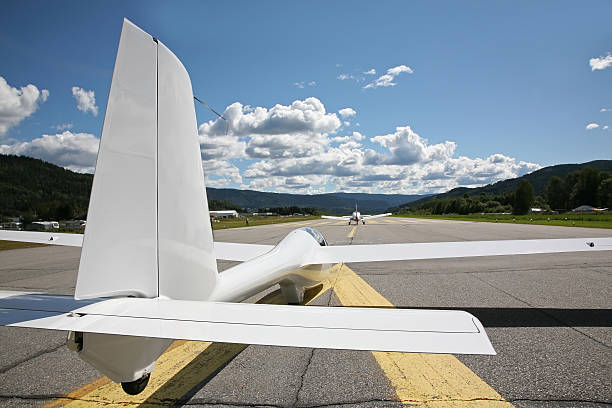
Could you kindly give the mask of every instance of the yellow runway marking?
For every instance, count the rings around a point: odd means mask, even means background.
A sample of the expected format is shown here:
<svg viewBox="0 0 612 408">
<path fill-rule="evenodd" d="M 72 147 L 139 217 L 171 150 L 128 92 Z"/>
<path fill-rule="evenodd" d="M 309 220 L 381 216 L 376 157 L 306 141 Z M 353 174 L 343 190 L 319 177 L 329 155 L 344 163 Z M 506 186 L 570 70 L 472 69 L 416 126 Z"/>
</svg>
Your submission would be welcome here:
<svg viewBox="0 0 612 408">
<path fill-rule="evenodd" d="M 357 226 L 355 226 L 347 236 L 349 238 L 354 238 L 357 228 Z"/>
<path fill-rule="evenodd" d="M 137 396 L 129 396 L 123 392 L 120 385 L 113 383 L 105 377 L 86 385 L 64 397 L 47 404 L 46 408 L 62 406 L 78 407 L 132 405 L 155 406 L 166 405 L 183 397 L 209 377 L 222 368 L 248 346 L 239 344 L 181 341 L 177 341 L 159 358 L 147 389 Z M 452 355 L 375 352 L 373 356 L 393 386 L 398 398 L 402 403 L 431 408 L 446 407 L 513 407 L 510 403 Z M 354 272 L 345 265 L 334 265 L 330 279 L 318 287 L 307 291 L 304 303 L 307 304 L 333 287 L 334 292 L 344 306 L 362 306 L 395 307 L 391 303 Z M 258 303 L 284 303 L 280 292 L 276 291 L 262 298 Z"/>
<path fill-rule="evenodd" d="M 228 363 L 248 346 L 243 344 L 201 342 L 193 341 L 175 341 L 163 355 L 158 359 L 148 385 L 142 393 L 135 396 L 131 396 L 124 393 L 120 384 L 115 383 L 104 377 L 84 386 L 62 398 L 53 401 L 44 407 L 48 408 L 62 406 L 73 408 L 82 407 L 103 407 L 123 405 L 135 405 L 152 406 L 167 405 L 171 402 L 178 400 L 203 381 Z M 304 304 L 308 304 L 331 288 L 330 281 L 325 281 L 322 285 L 309 289 L 305 294 Z M 256 303 L 277 304 L 286 304 L 278 290 L 261 299 Z M 341 265 L 334 265 L 330 276 L 335 276 Z"/>
<path fill-rule="evenodd" d="M 438 354 L 375 352 L 373 354 L 381 368 L 394 386 L 397 396 L 402 403 L 434 408 L 443 407 L 513 407 L 504 398 L 456 358 L 452 355 Z M 395 307 L 391 303 L 348 267 L 343 264 L 333 288 L 334 292 L 344 306 L 362 306 Z"/>
</svg>

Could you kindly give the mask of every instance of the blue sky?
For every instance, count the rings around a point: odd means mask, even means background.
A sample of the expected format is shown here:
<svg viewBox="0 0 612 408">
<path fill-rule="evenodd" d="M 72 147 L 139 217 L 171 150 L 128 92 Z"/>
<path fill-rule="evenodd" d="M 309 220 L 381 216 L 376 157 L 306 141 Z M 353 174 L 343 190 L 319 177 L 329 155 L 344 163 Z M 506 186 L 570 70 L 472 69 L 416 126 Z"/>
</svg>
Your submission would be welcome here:
<svg viewBox="0 0 612 408">
<path fill-rule="evenodd" d="M 4 1 L 0 23 L 0 152 L 31 155 L 81 172 L 93 169 L 123 16 L 158 38 L 180 58 L 191 75 L 195 95 L 232 117 L 229 136 L 218 133 L 213 114 L 196 106 L 205 172 L 209 185 L 293 192 L 349 191 L 421 193 L 443 191 L 459 185 L 474 186 L 524 174 L 541 166 L 612 158 L 612 81 L 612 3 L 608 1 L 576 2 L 167 2 L 48 2 Z"/>
</svg>

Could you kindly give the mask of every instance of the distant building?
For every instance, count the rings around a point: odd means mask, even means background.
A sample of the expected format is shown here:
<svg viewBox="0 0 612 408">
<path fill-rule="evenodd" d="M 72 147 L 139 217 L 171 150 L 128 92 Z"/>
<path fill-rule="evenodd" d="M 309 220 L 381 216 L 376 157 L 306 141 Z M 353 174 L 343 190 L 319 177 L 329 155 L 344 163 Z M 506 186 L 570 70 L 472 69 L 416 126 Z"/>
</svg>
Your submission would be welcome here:
<svg viewBox="0 0 612 408">
<path fill-rule="evenodd" d="M 2 224 L 2 229 L 7 230 L 21 230 L 22 228 L 22 223 L 17 221 L 11 221 L 3 223 Z"/>
<path fill-rule="evenodd" d="M 84 230 L 86 225 L 86 221 L 84 220 L 69 220 L 65 221 L 63 226 L 66 230 L 75 231 L 82 231 Z"/>
<path fill-rule="evenodd" d="M 26 225 L 26 230 L 29 231 L 46 231 L 59 229 L 59 223 L 56 221 L 35 221 L 30 224 Z"/>
<path fill-rule="evenodd" d="M 252 214 L 254 215 L 252 216 L 272 216 L 277 214 L 270 212 L 256 212 Z"/>
<path fill-rule="evenodd" d="M 607 208 L 596 208 L 592 206 L 586 205 L 582 205 L 572 210 L 572 212 L 601 212 L 606 211 L 609 209 Z"/>
<path fill-rule="evenodd" d="M 237 211 L 233 210 L 221 210 L 217 211 L 209 211 L 210 215 L 211 216 L 215 218 L 235 218 L 239 217 Z"/>
</svg>

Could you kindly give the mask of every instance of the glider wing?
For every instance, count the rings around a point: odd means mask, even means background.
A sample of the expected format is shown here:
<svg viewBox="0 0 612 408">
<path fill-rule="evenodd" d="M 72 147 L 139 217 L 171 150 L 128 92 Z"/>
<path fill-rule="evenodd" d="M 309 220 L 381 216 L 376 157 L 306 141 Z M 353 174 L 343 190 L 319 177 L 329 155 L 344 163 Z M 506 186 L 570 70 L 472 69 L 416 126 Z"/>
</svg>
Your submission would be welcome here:
<svg viewBox="0 0 612 408">
<path fill-rule="evenodd" d="M 518 255 L 548 253 L 575 252 L 612 250 L 612 238 L 571 238 L 569 239 L 510 240 L 498 241 L 475 241 L 422 243 L 390 244 L 335 246 L 318 247 L 304 260 L 304 265 L 349 262 L 366 262 L 431 259 L 505 255 Z"/>
</svg>

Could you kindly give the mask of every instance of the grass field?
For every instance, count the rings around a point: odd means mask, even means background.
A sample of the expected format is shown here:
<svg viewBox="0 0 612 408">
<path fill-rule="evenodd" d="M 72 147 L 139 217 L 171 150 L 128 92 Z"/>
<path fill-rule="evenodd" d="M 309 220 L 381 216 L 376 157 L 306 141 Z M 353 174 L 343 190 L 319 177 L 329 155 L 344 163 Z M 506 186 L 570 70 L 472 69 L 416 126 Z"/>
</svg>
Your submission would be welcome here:
<svg viewBox="0 0 612 408">
<path fill-rule="evenodd" d="M 45 244 L 34 243 L 22 242 L 12 241 L 8 241 L 0 240 L 0 251 L 5 250 L 27 248 L 45 246 Z"/>
<path fill-rule="evenodd" d="M 541 215 L 537 214 L 521 215 L 475 214 L 465 215 L 453 215 L 449 214 L 443 215 L 427 215 L 409 214 L 393 215 L 399 217 L 459 220 L 468 221 L 510 223 L 545 225 L 551 225 L 573 227 L 608 228 L 612 228 L 612 214 L 588 214 L 573 214 Z"/>
<path fill-rule="evenodd" d="M 272 216 L 248 217 L 249 226 L 254 226 L 272 224 L 295 222 L 320 219 L 318 216 L 294 216 L 288 217 Z M 221 219 L 217 222 L 212 222 L 213 230 L 244 227 L 247 226 L 245 218 L 238 218 L 236 219 Z"/>
</svg>

